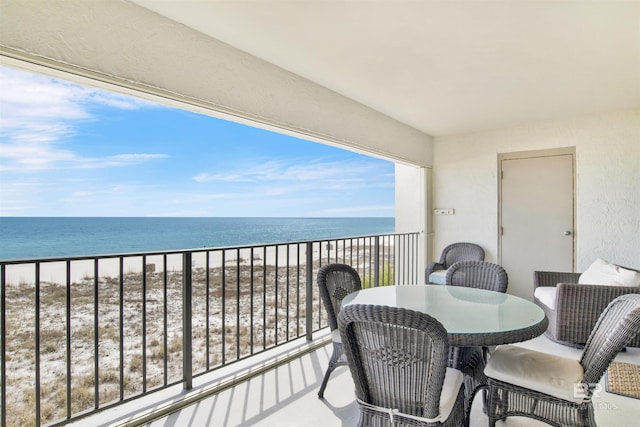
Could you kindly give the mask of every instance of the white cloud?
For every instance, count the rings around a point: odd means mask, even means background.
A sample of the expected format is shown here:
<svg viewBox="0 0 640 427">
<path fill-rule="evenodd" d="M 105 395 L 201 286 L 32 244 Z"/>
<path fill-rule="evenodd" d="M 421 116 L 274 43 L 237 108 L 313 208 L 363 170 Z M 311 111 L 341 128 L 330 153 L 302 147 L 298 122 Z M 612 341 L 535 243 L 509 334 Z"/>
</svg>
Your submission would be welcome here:
<svg viewBox="0 0 640 427">
<path fill-rule="evenodd" d="M 88 107 L 92 105 L 100 105 L 123 109 L 131 110 L 145 107 L 148 108 L 156 105 L 144 100 L 114 93 L 95 88 L 86 87 L 36 74 L 0 66 L 0 77 L 2 84 L 3 119 L 14 119 L 19 122 L 29 119 L 34 119 L 38 121 L 49 118 L 57 122 L 68 120 L 86 119 L 92 116 Z"/>
<path fill-rule="evenodd" d="M 51 169 L 57 167 L 74 168 L 109 167 L 133 164 L 166 156 L 153 154 L 125 154 L 99 159 L 86 158 L 60 147 L 65 138 L 73 137 L 78 122 L 95 119 L 91 113 L 91 108 L 98 106 L 106 106 L 128 110 L 154 106 L 145 101 L 93 88 L 85 87 L 43 76 L 0 66 L 0 171 L 26 171 Z"/>
<path fill-rule="evenodd" d="M 72 194 L 73 197 L 81 198 L 85 198 L 91 196 L 92 196 L 96 193 L 95 192 L 89 191 L 77 191 L 73 193 Z"/>
<path fill-rule="evenodd" d="M 381 212 L 392 211 L 395 209 L 394 205 L 366 205 L 362 206 L 355 206 L 351 207 L 339 208 L 324 209 L 318 212 L 319 214 L 326 215 L 343 215 L 347 214 L 351 215 L 357 213 L 366 216 L 372 212 L 376 212 L 383 211 Z"/>
<path fill-rule="evenodd" d="M 125 154 L 95 158 L 78 156 L 69 150 L 57 149 L 47 144 L 26 143 L 18 144 L 0 144 L 0 159 L 10 159 L 8 163 L 0 162 L 0 171 L 9 172 L 44 170 L 53 169 L 54 167 L 61 168 L 95 169 L 133 165 L 147 161 L 168 157 L 163 154 Z"/>
<path fill-rule="evenodd" d="M 38 75 L 2 67 L 0 67 L 0 76 L 2 88 L 2 114 L 0 118 L 0 135 L 12 144 L 28 142 L 35 143 L 42 143 L 53 142 L 73 133 L 72 125 L 73 121 L 90 119 L 91 115 L 83 101 L 90 96 L 89 90 L 81 87 Z"/>
<path fill-rule="evenodd" d="M 393 174 L 389 174 L 388 168 L 382 167 L 379 161 L 366 159 L 335 161 L 324 161 L 318 160 L 302 162 L 298 159 L 267 161 L 255 167 L 235 168 L 224 171 L 200 173 L 192 178 L 198 183 L 199 192 L 211 192 L 209 200 L 220 200 L 237 197 L 237 200 L 249 200 L 256 206 L 271 206 L 276 201 L 287 212 L 297 211 L 304 206 L 315 206 L 314 211 L 318 215 L 341 216 L 370 216 L 372 212 L 387 215 L 393 211 L 393 205 L 374 205 L 364 202 L 372 191 L 382 191 L 383 195 L 393 190 Z M 336 210 L 328 210 L 332 205 L 336 206 Z M 349 204 L 348 208 L 338 207 Z M 228 192 L 221 195 L 221 190 Z"/>
<path fill-rule="evenodd" d="M 238 173 L 217 174 L 201 173 L 193 177 L 193 180 L 200 183 L 215 181 L 232 182 L 252 182 L 255 180 L 248 177 L 244 177 Z"/>
<path fill-rule="evenodd" d="M 163 154 L 123 154 L 121 155 L 109 156 L 101 158 L 84 158 L 78 157 L 74 159 L 73 164 L 78 168 L 98 168 L 115 167 L 131 165 L 141 163 L 150 160 L 169 157 Z"/>
<path fill-rule="evenodd" d="M 310 183 L 316 182 L 326 186 L 331 183 L 338 186 L 351 185 L 356 185 L 361 183 L 370 182 L 376 173 L 375 166 L 368 162 L 350 162 L 346 161 L 334 162 L 318 162 L 301 164 L 296 160 L 291 161 L 270 161 L 254 167 L 215 173 L 200 173 L 192 178 L 196 181 L 202 183 L 214 181 L 231 182 L 243 182 L 260 183 L 267 182 Z M 388 177 L 389 173 L 381 176 Z"/>
</svg>

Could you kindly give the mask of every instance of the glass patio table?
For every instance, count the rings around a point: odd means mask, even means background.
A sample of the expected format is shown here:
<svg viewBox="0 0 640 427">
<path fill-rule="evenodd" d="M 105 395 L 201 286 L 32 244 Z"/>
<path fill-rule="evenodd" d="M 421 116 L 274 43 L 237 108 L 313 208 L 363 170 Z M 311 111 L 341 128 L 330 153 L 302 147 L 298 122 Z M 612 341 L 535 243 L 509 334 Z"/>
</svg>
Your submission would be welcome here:
<svg viewBox="0 0 640 427">
<path fill-rule="evenodd" d="M 342 307 L 353 304 L 370 304 L 404 308 L 425 313 L 437 319 L 447 331 L 450 345 L 459 347 L 472 346 L 483 347 L 525 341 L 543 334 L 547 327 L 548 321 L 542 309 L 530 301 L 511 295 L 480 289 L 452 286 L 420 285 L 400 285 L 370 288 L 351 293 L 343 299 Z"/>
</svg>

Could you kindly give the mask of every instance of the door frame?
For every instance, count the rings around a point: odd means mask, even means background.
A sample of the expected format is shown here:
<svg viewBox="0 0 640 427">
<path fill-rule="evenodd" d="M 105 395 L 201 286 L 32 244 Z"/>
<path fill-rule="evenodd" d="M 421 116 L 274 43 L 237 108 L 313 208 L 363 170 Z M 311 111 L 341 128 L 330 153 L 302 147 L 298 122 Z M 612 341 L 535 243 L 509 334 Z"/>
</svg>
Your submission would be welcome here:
<svg viewBox="0 0 640 427">
<path fill-rule="evenodd" d="M 572 272 L 575 272 L 576 264 L 577 242 L 577 228 L 576 189 L 576 151 L 574 146 L 570 147 L 565 147 L 549 149 L 522 151 L 516 152 L 498 153 L 497 165 L 498 189 L 498 214 L 497 235 L 498 263 L 502 266 L 502 180 L 502 160 L 512 160 L 529 158 L 550 157 L 565 155 L 570 155 L 572 160 L 572 203 L 573 207 L 572 218 L 572 241 L 573 245 L 572 256 Z"/>
</svg>

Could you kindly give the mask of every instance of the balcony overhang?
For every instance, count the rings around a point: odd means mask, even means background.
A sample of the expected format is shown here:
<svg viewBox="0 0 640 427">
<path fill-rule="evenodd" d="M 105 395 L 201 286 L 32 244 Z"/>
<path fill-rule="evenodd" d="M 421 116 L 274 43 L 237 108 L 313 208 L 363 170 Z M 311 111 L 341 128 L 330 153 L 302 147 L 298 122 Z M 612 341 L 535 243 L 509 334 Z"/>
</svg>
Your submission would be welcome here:
<svg viewBox="0 0 640 427">
<path fill-rule="evenodd" d="M 4 18 L 0 36 L 0 58 L 2 63 L 52 74 L 62 73 L 67 78 L 176 105 L 199 112 L 270 129 L 323 143 L 330 144 L 394 161 L 426 167 L 432 166 L 432 137 L 426 134 L 317 84 L 141 7 L 124 1 L 67 1 L 63 2 L 2 2 L 0 12 Z"/>
</svg>

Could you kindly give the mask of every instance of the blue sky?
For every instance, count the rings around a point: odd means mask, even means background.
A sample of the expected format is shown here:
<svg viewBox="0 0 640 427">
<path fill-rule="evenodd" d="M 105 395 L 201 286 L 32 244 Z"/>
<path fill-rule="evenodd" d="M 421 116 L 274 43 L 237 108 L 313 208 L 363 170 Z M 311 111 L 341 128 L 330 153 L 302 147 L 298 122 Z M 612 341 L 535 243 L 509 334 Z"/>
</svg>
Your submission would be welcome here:
<svg viewBox="0 0 640 427">
<path fill-rule="evenodd" d="M 209 216 L 220 217 L 253 216 L 316 217 L 394 217 L 394 163 L 340 149 L 214 118 L 150 103 L 142 100 L 0 66 L 0 216 Z"/>
</svg>

